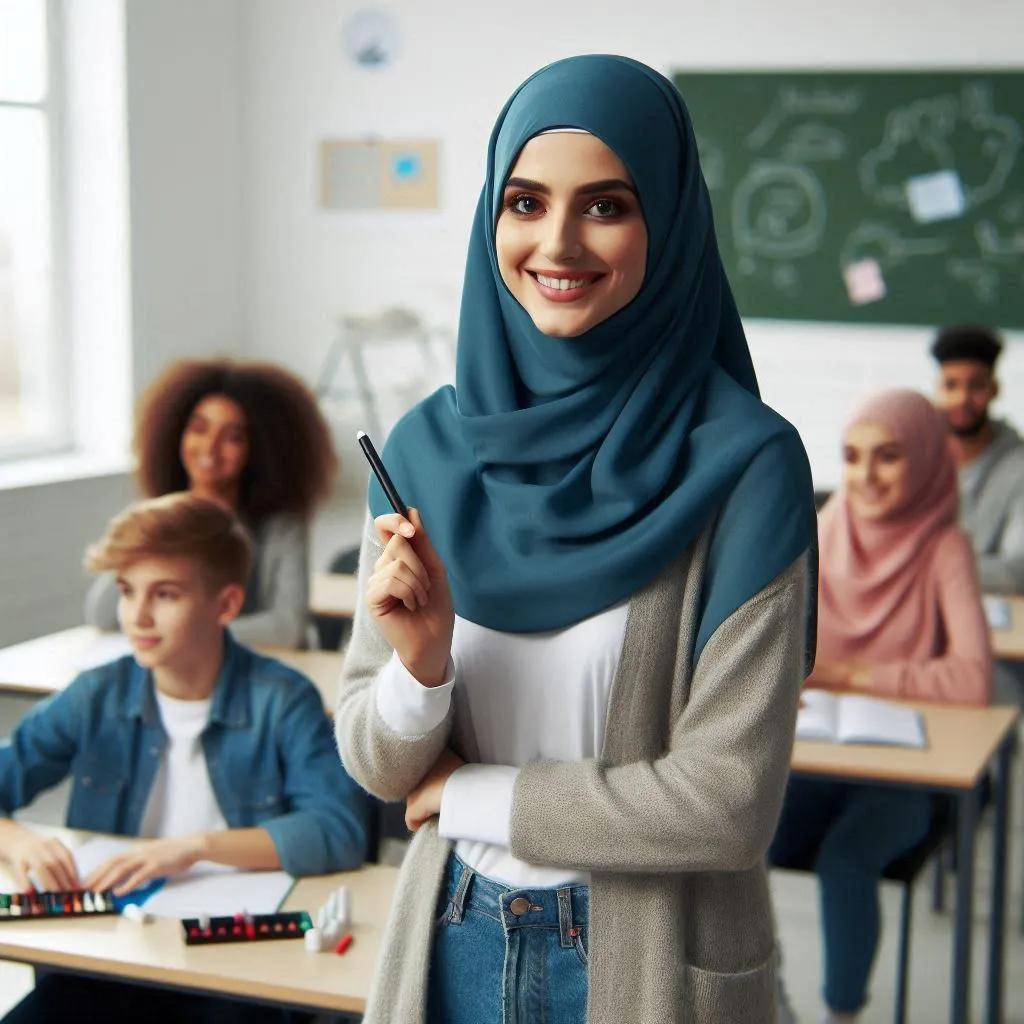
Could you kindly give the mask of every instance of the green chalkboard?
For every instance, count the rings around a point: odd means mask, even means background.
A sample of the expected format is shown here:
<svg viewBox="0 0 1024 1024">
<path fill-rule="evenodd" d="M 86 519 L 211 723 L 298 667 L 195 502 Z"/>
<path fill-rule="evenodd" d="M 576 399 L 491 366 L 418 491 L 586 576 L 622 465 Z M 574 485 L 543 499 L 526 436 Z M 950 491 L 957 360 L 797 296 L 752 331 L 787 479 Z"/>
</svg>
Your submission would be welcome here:
<svg viewBox="0 0 1024 1024">
<path fill-rule="evenodd" d="M 971 320 L 1012 328 L 1024 328 L 1024 73 L 1018 72 L 875 72 L 678 73 L 673 76 L 690 110 L 713 206 L 721 251 L 742 315 L 750 317 L 872 323 L 935 324 Z"/>
</svg>

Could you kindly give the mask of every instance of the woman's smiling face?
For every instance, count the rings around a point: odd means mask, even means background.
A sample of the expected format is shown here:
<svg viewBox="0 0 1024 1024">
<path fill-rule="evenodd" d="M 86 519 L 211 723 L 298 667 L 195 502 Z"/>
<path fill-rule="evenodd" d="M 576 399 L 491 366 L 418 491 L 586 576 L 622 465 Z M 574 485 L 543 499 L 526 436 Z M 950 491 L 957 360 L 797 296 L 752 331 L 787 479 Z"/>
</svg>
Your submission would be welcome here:
<svg viewBox="0 0 1024 1024">
<path fill-rule="evenodd" d="M 496 251 L 502 280 L 542 333 L 556 337 L 577 337 L 612 316 L 636 297 L 643 283 L 646 268 L 648 233 L 635 187 L 621 159 L 604 143 L 593 135 L 576 132 L 558 132 L 534 137 L 523 147 L 506 183 L 496 227 Z"/>
</svg>

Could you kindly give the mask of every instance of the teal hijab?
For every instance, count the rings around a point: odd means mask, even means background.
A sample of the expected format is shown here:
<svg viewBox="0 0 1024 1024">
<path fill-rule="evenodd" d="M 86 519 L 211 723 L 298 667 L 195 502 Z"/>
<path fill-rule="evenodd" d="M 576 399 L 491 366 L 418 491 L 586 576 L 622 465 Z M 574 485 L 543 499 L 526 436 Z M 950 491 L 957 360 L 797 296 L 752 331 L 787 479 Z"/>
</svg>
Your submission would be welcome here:
<svg viewBox="0 0 1024 1024">
<path fill-rule="evenodd" d="M 459 326 L 455 388 L 442 388 L 410 411 L 393 429 L 381 454 L 405 503 L 417 507 L 446 568 L 458 616 L 499 631 L 536 632 L 564 628 L 631 597 L 688 548 L 716 513 L 721 515 L 710 563 L 698 649 L 721 622 L 810 547 L 815 530 L 812 491 L 806 456 L 794 428 L 761 402 L 743 329 L 722 267 L 690 118 L 675 87 L 658 72 L 624 57 L 589 55 L 558 61 L 531 76 L 508 101 L 491 134 L 485 183 L 472 227 Z M 630 304 L 579 337 L 559 338 L 543 335 L 501 280 L 495 248 L 495 226 L 506 181 L 523 146 L 537 134 L 560 126 L 581 129 L 603 140 L 625 164 L 637 189 L 648 232 L 647 272 L 640 291 Z M 391 510 L 375 479 L 368 495 L 374 516 Z"/>
</svg>

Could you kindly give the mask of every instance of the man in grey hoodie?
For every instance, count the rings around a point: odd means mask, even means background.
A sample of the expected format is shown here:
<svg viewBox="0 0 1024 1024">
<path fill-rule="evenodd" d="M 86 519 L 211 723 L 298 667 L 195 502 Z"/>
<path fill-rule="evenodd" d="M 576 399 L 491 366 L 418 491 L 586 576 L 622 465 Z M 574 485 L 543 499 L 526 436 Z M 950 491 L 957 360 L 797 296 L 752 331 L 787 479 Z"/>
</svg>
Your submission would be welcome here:
<svg viewBox="0 0 1024 1024">
<path fill-rule="evenodd" d="M 994 330 L 978 325 L 958 325 L 942 329 L 931 349 L 940 366 L 936 404 L 946 416 L 951 432 L 951 449 L 958 466 L 962 525 L 971 538 L 976 553 L 982 590 L 991 593 L 1024 594 L 1024 441 L 1008 423 L 989 417 L 989 406 L 999 393 L 994 368 L 1003 344 Z"/>
</svg>

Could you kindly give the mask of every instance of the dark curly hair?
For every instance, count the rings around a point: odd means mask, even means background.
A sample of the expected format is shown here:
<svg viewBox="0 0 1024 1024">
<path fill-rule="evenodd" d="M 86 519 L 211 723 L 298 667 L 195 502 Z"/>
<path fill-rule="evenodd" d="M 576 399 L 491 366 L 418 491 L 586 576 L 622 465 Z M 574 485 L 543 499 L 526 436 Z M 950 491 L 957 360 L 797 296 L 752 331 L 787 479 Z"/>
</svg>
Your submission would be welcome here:
<svg viewBox="0 0 1024 1024">
<path fill-rule="evenodd" d="M 209 395 L 221 395 L 238 403 L 248 422 L 249 456 L 240 484 L 238 515 L 251 527 L 258 527 L 270 516 L 288 512 L 309 520 L 316 506 L 329 497 L 338 464 L 327 425 L 312 392 L 297 376 L 274 364 L 217 359 L 176 361 L 168 366 L 145 390 L 137 406 L 133 445 L 137 462 L 136 475 L 140 491 L 149 498 L 189 489 L 189 480 L 180 457 L 180 441 L 196 404 Z"/>
</svg>

